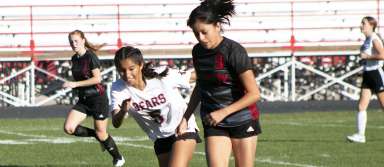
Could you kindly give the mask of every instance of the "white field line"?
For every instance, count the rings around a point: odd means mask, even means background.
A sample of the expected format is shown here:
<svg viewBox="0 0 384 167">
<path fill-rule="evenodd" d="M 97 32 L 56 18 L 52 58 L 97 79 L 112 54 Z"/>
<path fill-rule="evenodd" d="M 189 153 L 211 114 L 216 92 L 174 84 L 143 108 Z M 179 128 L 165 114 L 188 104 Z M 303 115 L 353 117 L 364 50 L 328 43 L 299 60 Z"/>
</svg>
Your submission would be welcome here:
<svg viewBox="0 0 384 167">
<path fill-rule="evenodd" d="M 278 165 L 287 166 L 305 167 L 320 167 L 318 166 L 310 165 L 306 164 L 290 163 L 291 162 L 278 161 L 267 158 L 267 159 L 256 158 L 255 162 L 260 162 L 265 163 Z M 119 143 L 119 145 L 123 145 L 132 147 L 141 148 L 149 149 L 153 149 L 153 146 L 144 145 L 129 143 Z M 205 153 L 203 152 L 195 151 L 194 154 L 199 155 L 205 156 Z M 230 158 L 233 159 L 233 157 Z"/>
<path fill-rule="evenodd" d="M 0 130 L 0 133 L 4 134 L 13 135 L 25 137 L 40 138 L 48 138 L 47 136 L 41 135 L 33 135 L 21 133 L 8 131 Z"/>
<path fill-rule="evenodd" d="M 65 143 L 84 142 L 90 143 L 94 140 L 93 138 L 81 137 L 72 137 L 74 136 L 68 137 L 50 137 L 43 135 L 32 135 L 23 133 L 15 132 L 0 130 L 0 133 L 3 134 L 12 135 L 31 138 L 30 139 L 26 139 L 18 140 L 16 141 L 23 141 L 28 143 L 33 142 L 37 142 L 56 143 Z M 149 140 L 149 138 L 145 136 L 124 137 L 119 136 L 115 136 L 113 137 L 116 142 L 123 142 L 140 141 L 144 141 Z M 4 140 L 0 140 L 0 144 L 2 144 L 2 141 L 6 141 Z M 11 144 L 12 142 L 11 142 L 7 144 Z M 19 142 L 14 142 L 16 144 Z"/>
<path fill-rule="evenodd" d="M 0 140 L 0 145 L 14 145 L 15 144 L 19 145 L 24 144 L 30 144 L 32 143 L 22 141 L 10 140 Z"/>
<path fill-rule="evenodd" d="M 295 122 L 275 122 L 271 123 L 266 123 L 266 124 L 283 125 L 300 126 L 310 126 L 327 127 L 355 127 L 355 125 L 354 124 L 348 125 L 335 124 L 331 124 L 327 123 L 328 124 L 322 123 L 311 123 Z M 384 129 L 384 126 L 379 126 L 367 125 L 367 128 L 376 129 Z"/>
<path fill-rule="evenodd" d="M 96 143 L 96 140 L 90 138 L 68 137 L 49 137 L 42 135 L 33 135 L 13 132 L 0 130 L 0 133 L 4 134 L 20 136 L 25 137 L 30 137 L 33 139 L 13 140 L 0 140 L 0 144 L 35 144 L 35 142 L 41 142 L 53 144 L 66 144 L 75 142 L 79 142 Z M 153 150 L 153 146 L 151 146 L 140 144 L 129 143 L 129 142 L 138 141 L 144 141 L 149 140 L 149 138 L 145 136 L 125 137 L 116 136 L 114 138 L 117 144 L 120 145 L 132 147 L 149 149 Z M 293 163 L 289 162 L 279 161 L 273 160 L 269 158 L 266 159 L 256 158 L 257 163 L 258 162 L 272 164 L 285 166 L 308 167 L 319 167 L 313 165 Z M 194 154 L 198 155 L 205 156 L 205 153 L 196 151 L 195 152 Z"/>
</svg>

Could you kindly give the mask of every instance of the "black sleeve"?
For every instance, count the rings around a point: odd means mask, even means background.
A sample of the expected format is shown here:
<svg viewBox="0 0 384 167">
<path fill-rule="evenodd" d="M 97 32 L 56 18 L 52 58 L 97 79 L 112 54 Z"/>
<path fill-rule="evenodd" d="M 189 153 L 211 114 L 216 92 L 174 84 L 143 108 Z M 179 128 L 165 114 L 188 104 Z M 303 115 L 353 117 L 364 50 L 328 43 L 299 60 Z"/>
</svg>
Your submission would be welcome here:
<svg viewBox="0 0 384 167">
<path fill-rule="evenodd" d="M 230 53 L 228 58 L 228 62 L 230 66 L 230 68 L 234 70 L 235 73 L 240 74 L 248 70 L 252 70 L 252 64 L 250 59 L 248 56 L 247 52 L 244 47 L 243 47 L 239 44 L 236 43 L 232 45 Z"/>
<path fill-rule="evenodd" d="M 97 68 L 101 69 L 100 68 L 100 61 L 96 55 L 94 53 L 90 52 L 90 61 L 89 68 L 91 71 Z"/>
<path fill-rule="evenodd" d="M 197 66 L 197 61 L 196 63 L 198 48 L 198 44 L 194 45 L 194 46 L 192 50 L 192 59 L 193 65 L 195 69 L 195 71 L 198 67 Z"/>
</svg>

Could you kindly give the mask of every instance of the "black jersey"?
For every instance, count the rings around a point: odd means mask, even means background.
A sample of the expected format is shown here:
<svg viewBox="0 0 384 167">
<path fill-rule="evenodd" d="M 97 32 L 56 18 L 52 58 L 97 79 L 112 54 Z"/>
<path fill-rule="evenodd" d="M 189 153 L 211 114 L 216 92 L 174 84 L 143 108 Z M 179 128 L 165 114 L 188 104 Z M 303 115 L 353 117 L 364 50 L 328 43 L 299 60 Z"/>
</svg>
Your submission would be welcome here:
<svg viewBox="0 0 384 167">
<path fill-rule="evenodd" d="M 73 55 L 71 60 L 72 64 L 72 74 L 74 78 L 75 81 L 79 81 L 86 80 L 90 78 L 92 78 L 93 74 L 92 75 L 92 70 L 99 68 L 100 70 L 100 62 L 97 56 L 91 51 L 87 50 L 85 54 L 82 56 L 78 56 L 77 54 Z M 84 87 L 77 87 L 76 90 L 77 90 L 79 95 L 81 96 L 85 96 L 87 90 L 96 89 L 99 95 L 103 95 L 105 91 L 105 88 L 100 83 L 95 85 Z"/>
<path fill-rule="evenodd" d="M 245 90 L 238 75 L 248 70 L 252 70 L 252 65 L 245 49 L 238 43 L 225 37 L 215 49 L 206 49 L 199 44 L 195 45 L 192 51 L 194 68 L 195 68 L 197 77 L 197 83 L 199 87 L 199 91 L 201 98 L 201 107 L 200 112 L 202 119 L 206 114 L 227 106 L 233 103 L 243 97 L 245 93 Z M 226 127 L 237 126 L 248 122 L 252 119 L 258 119 L 259 112 L 255 103 L 254 105 L 249 106 L 226 117 L 223 121 L 218 124 L 218 126 Z"/>
</svg>

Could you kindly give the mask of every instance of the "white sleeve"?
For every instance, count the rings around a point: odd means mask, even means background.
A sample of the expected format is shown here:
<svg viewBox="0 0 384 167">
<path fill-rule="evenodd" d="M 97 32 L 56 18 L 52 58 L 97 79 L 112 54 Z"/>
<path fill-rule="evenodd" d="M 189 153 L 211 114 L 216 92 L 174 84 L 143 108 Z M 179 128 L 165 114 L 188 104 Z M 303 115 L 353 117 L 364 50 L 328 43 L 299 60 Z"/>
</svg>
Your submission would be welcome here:
<svg viewBox="0 0 384 167">
<path fill-rule="evenodd" d="M 115 110 L 116 109 L 120 109 L 120 106 L 118 105 L 121 105 L 123 101 L 124 100 L 130 97 L 130 95 L 129 94 L 125 94 L 124 91 L 119 83 L 119 80 L 112 84 L 111 91 L 111 103 L 110 107 L 111 111 Z"/>
<path fill-rule="evenodd" d="M 191 76 L 191 72 L 189 71 L 185 71 L 173 70 L 171 68 L 167 77 L 167 81 L 172 85 L 175 87 L 183 88 L 186 89 L 190 89 L 191 86 L 190 85 L 189 81 Z"/>
</svg>

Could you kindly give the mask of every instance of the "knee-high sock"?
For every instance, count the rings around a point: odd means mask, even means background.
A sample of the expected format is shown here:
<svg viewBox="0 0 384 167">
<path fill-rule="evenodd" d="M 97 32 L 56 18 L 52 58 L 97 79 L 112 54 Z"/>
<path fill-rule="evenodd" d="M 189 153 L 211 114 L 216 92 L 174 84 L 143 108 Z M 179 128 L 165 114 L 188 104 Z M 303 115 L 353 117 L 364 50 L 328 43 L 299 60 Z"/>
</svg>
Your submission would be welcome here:
<svg viewBox="0 0 384 167">
<path fill-rule="evenodd" d="M 79 125 L 78 125 L 75 130 L 74 134 L 73 135 L 81 137 L 96 137 L 96 134 L 94 129 L 90 129 L 90 128 Z"/>
<path fill-rule="evenodd" d="M 359 111 L 357 115 L 357 128 L 358 134 L 363 135 L 365 135 L 365 131 L 367 122 L 367 112 L 365 111 Z"/>
<path fill-rule="evenodd" d="M 114 159 L 121 159 L 122 156 L 121 155 L 119 152 L 117 147 L 112 137 L 109 135 L 107 139 L 104 141 L 100 141 L 103 145 L 104 147 Z"/>
</svg>

